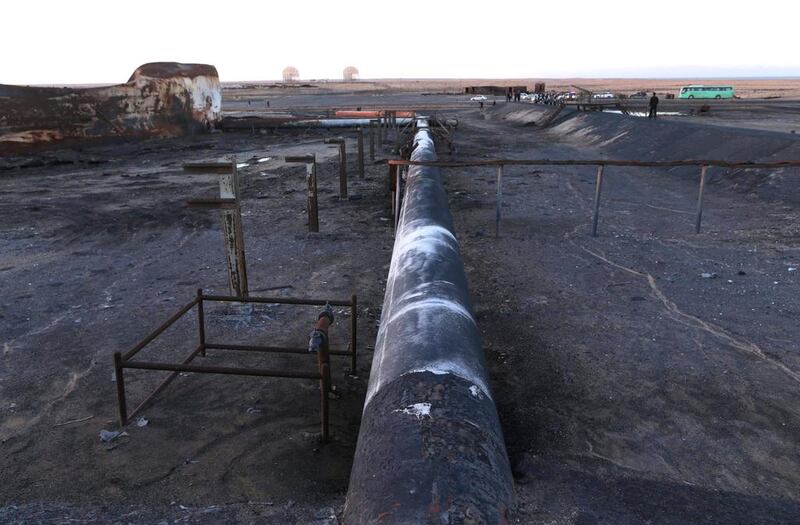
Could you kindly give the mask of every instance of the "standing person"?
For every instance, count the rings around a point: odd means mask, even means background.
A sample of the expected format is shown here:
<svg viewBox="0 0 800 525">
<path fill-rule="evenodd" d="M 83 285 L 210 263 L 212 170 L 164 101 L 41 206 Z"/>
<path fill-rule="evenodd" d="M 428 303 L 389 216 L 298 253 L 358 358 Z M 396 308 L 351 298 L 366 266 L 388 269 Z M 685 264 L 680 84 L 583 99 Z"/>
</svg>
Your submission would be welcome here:
<svg viewBox="0 0 800 525">
<path fill-rule="evenodd" d="M 659 102 L 659 98 L 657 97 L 654 91 L 649 101 L 649 111 L 648 118 L 657 119 L 657 107 Z"/>
</svg>

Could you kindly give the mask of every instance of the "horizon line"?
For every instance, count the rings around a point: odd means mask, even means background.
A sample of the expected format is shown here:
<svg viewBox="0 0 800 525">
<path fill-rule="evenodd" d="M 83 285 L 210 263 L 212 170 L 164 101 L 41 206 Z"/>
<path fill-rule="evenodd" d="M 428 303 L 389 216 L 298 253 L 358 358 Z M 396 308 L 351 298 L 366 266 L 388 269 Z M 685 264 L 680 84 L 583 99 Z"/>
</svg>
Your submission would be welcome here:
<svg viewBox="0 0 800 525">
<path fill-rule="evenodd" d="M 288 85 L 315 82 L 350 84 L 393 81 L 397 82 L 430 81 L 506 81 L 558 81 L 581 80 L 625 80 L 629 81 L 642 80 L 652 81 L 656 80 L 671 81 L 714 80 L 800 80 L 800 75 L 780 75 L 744 76 L 738 75 L 714 76 L 677 76 L 671 77 L 649 76 L 576 76 L 550 77 L 397 77 L 365 78 L 354 80 L 347 80 L 335 78 L 312 78 L 287 81 L 280 79 L 270 79 L 220 80 L 220 84 L 251 83 L 255 84 L 261 83 L 284 84 Z M 0 85 L 15 86 L 46 87 L 69 87 L 92 86 L 101 87 L 125 84 L 125 82 L 53 83 L 6 84 L 0 81 Z"/>
</svg>

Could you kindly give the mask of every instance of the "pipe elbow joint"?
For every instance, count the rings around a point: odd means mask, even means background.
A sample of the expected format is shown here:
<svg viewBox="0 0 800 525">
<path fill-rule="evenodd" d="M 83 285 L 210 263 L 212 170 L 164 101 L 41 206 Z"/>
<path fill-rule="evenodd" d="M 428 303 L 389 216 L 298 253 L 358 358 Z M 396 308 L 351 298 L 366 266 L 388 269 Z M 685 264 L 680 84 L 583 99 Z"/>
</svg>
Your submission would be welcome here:
<svg viewBox="0 0 800 525">
<path fill-rule="evenodd" d="M 318 321 L 326 317 L 327 317 L 329 326 L 333 324 L 335 319 L 333 309 L 330 304 L 326 304 L 324 309 L 322 310 L 318 316 Z"/>
</svg>

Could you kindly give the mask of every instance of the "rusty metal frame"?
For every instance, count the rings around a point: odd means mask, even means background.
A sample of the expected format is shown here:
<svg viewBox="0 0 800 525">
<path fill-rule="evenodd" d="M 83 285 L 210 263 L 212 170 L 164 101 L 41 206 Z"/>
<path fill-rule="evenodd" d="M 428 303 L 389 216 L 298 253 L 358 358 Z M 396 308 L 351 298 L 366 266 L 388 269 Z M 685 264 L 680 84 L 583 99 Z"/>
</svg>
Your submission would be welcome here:
<svg viewBox="0 0 800 525">
<path fill-rule="evenodd" d="M 373 161 L 375 160 L 375 154 L 376 130 L 378 123 L 378 119 L 373 119 L 369 121 L 369 150 L 370 160 Z"/>
<path fill-rule="evenodd" d="M 393 164 L 390 161 L 387 165 L 388 173 L 387 181 L 388 185 L 387 192 L 389 196 L 390 204 L 390 213 L 393 219 L 393 227 L 396 227 L 399 217 L 398 202 L 399 198 L 400 186 L 399 182 L 400 178 L 400 166 Z"/>
<path fill-rule="evenodd" d="M 330 367 L 329 356 L 349 356 L 351 360 L 351 374 L 355 374 L 357 365 L 357 297 L 354 293 L 349 300 L 330 300 L 310 298 L 263 297 L 241 297 L 204 294 L 199 288 L 195 298 L 184 306 L 127 352 L 117 352 L 113 353 L 120 423 L 124 427 L 139 413 L 151 404 L 156 396 L 160 393 L 182 372 L 205 373 L 244 376 L 313 379 L 320 379 L 321 401 L 321 433 L 323 441 L 329 439 L 329 421 L 328 394 L 331 390 Z M 322 343 L 318 352 L 318 370 L 281 370 L 257 368 L 193 365 L 192 361 L 198 356 L 205 357 L 207 350 L 221 350 L 269 353 L 308 354 L 309 348 L 231 344 L 206 341 L 204 302 L 234 302 L 244 304 L 285 304 L 311 306 L 349 306 L 351 310 L 350 337 L 347 350 L 330 350 L 328 343 L 327 330 L 330 322 L 321 324 L 322 313 L 314 329 L 323 333 Z M 136 355 L 194 307 L 197 311 L 198 329 L 198 345 L 180 363 L 133 360 Z M 140 403 L 128 414 L 124 372 L 125 369 L 154 370 L 172 372 Z"/>
<path fill-rule="evenodd" d="M 453 138 L 453 132 L 458 123 L 456 119 L 442 119 L 435 116 L 428 119 L 429 131 L 433 138 L 445 142 L 448 148 L 448 152 L 452 154 L 455 150 L 455 146 Z M 396 129 L 397 135 L 395 145 L 395 149 L 399 152 L 402 148 L 403 143 L 411 143 L 415 131 L 413 128 L 416 124 L 416 120 L 410 119 L 404 124 L 397 124 Z"/>
<path fill-rule="evenodd" d="M 710 166 L 735 169 L 771 169 L 791 167 L 800 167 L 800 160 L 766 162 L 746 161 L 702 160 L 635 161 L 629 160 L 585 160 L 519 159 L 502 159 L 451 161 L 415 161 L 400 159 L 388 159 L 390 185 L 394 170 L 401 166 L 428 166 L 441 168 L 480 167 L 497 166 L 495 233 L 499 237 L 502 199 L 502 175 L 504 166 L 597 166 L 597 171 L 592 220 L 592 236 L 597 237 L 602 184 L 605 168 L 609 166 L 630 167 L 645 167 L 666 168 L 691 166 L 700 168 L 699 186 L 695 216 L 695 233 L 700 233 L 703 213 L 703 200 L 707 170 Z"/>
<path fill-rule="evenodd" d="M 184 163 L 183 168 L 184 172 L 196 174 L 214 174 L 219 175 L 220 199 L 202 199 L 192 200 L 187 202 L 188 207 L 211 209 L 221 209 L 222 213 L 223 235 L 225 243 L 230 291 L 240 297 L 248 297 L 248 287 L 244 238 L 242 226 L 237 163 L 234 155 L 229 162 L 206 162 Z"/>
<path fill-rule="evenodd" d="M 346 139 L 342 137 L 337 137 L 333 138 L 324 139 L 324 143 L 338 145 L 339 153 L 339 200 L 348 200 L 347 162 L 346 149 Z"/>
<path fill-rule="evenodd" d="M 358 163 L 358 170 L 360 179 L 365 179 L 365 170 L 364 147 L 364 136 L 363 129 L 360 125 L 357 129 L 357 141 Z"/>
<path fill-rule="evenodd" d="M 314 153 L 301 156 L 288 156 L 284 157 L 284 162 L 289 163 L 298 163 L 305 164 L 306 170 L 307 196 L 307 204 L 308 226 L 309 232 L 315 233 L 319 231 L 318 197 L 317 186 L 317 165 Z"/>
</svg>

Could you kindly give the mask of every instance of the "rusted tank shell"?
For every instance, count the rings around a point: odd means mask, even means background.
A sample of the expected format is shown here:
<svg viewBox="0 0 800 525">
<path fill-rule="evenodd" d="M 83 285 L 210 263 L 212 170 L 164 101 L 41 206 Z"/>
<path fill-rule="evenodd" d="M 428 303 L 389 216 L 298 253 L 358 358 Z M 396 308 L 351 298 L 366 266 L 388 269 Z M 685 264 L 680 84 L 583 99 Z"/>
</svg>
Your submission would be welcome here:
<svg viewBox="0 0 800 525">
<path fill-rule="evenodd" d="M 89 88 L 61 88 L 0 85 L 0 151 L 35 143 L 74 138 L 94 138 L 128 136 L 172 136 L 212 129 L 222 119 L 220 82 L 216 68 L 209 64 L 148 63 L 138 68 L 126 84 Z"/>
</svg>

